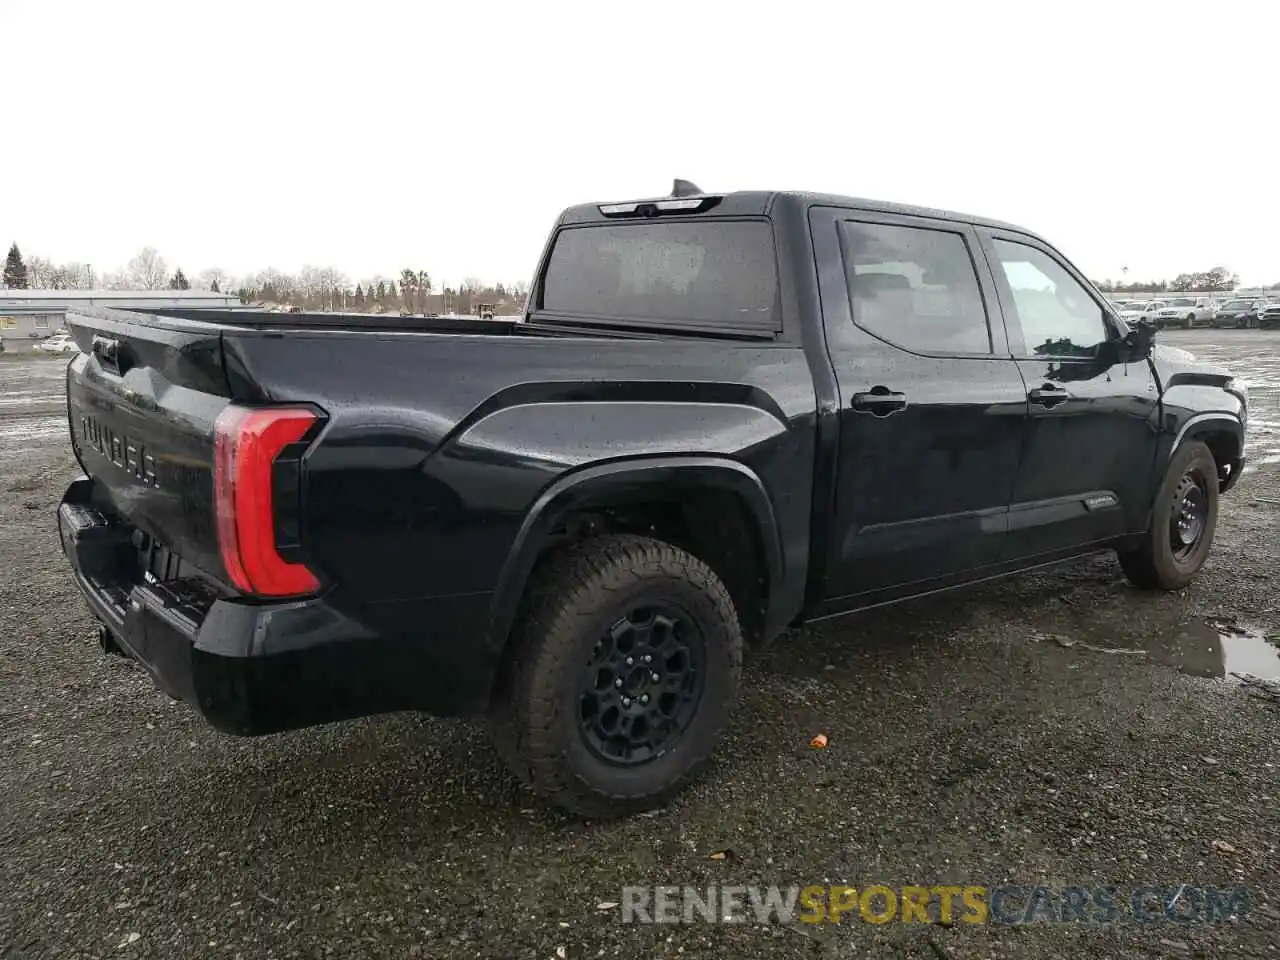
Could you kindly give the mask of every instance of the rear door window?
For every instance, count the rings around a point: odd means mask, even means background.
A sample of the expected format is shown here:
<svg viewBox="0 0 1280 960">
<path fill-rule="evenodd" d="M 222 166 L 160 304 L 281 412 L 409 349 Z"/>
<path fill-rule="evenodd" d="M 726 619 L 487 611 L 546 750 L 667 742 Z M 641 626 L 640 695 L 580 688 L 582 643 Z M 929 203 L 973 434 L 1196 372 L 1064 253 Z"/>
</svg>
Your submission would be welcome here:
<svg viewBox="0 0 1280 960">
<path fill-rule="evenodd" d="M 765 221 L 710 220 L 695 222 L 648 221 L 573 227 L 559 231 L 542 280 L 539 308 L 547 314 L 629 326 L 739 332 L 772 336 L 781 329 L 776 259 L 771 225 Z"/>
<path fill-rule="evenodd" d="M 926 354 L 990 354 L 992 349 L 988 321 L 974 262 L 964 235 L 952 230 L 848 220 L 842 223 L 842 245 L 854 323 L 877 337 L 909 351 Z"/>
</svg>

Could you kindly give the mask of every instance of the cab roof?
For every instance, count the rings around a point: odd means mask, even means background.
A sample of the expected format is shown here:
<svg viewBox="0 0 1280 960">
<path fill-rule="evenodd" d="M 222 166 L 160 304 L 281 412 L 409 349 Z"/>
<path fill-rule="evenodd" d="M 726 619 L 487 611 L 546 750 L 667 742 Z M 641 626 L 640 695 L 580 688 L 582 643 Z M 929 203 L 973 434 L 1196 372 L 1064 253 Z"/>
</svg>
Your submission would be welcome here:
<svg viewBox="0 0 1280 960">
<path fill-rule="evenodd" d="M 689 215 L 714 211 L 717 216 L 768 216 L 782 205 L 793 205 L 806 209 L 813 207 L 833 206 L 894 215 L 932 218 L 1037 236 L 1026 228 L 1000 221 L 952 211 L 913 205 L 832 194 L 798 191 L 737 191 L 719 194 L 712 192 L 630 200 L 578 204 L 565 209 L 560 218 L 560 225 L 581 224 L 643 216 L 643 213 L 629 214 L 608 213 L 609 209 L 645 205 L 682 204 L 686 209 L 670 210 L 672 214 Z M 695 198 L 705 201 L 700 209 L 694 209 L 689 206 Z"/>
</svg>

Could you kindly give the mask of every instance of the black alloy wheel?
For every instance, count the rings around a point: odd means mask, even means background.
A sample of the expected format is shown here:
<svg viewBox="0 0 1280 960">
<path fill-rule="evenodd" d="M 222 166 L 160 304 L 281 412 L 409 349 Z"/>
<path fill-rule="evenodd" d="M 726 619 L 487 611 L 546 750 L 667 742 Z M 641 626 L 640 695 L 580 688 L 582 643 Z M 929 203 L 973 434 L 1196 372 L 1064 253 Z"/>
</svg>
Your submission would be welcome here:
<svg viewBox="0 0 1280 960">
<path fill-rule="evenodd" d="M 743 637 L 734 603 L 723 581 L 705 561 L 673 543 L 628 533 L 608 533 L 576 542 L 549 554 L 532 575 L 489 711 L 494 743 L 510 770 L 535 792 L 567 810 L 587 817 L 613 817 L 665 805 L 705 769 L 728 721 L 741 670 Z"/>
<path fill-rule="evenodd" d="M 578 704 L 578 730 L 589 750 L 602 760 L 622 767 L 646 763 L 675 745 L 696 714 L 705 687 L 706 659 L 704 639 L 690 615 L 668 603 L 637 607 L 611 625 L 597 641 L 585 669 Z"/>
</svg>

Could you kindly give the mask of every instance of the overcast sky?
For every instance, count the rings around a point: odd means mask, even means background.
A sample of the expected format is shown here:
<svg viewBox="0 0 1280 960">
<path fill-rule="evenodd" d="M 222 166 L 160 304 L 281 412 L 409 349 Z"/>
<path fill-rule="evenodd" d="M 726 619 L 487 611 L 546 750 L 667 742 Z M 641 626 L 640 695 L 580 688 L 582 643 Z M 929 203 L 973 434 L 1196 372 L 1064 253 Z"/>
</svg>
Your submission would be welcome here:
<svg viewBox="0 0 1280 960">
<path fill-rule="evenodd" d="M 798 188 L 938 206 L 1009 220 L 1043 232 L 1093 277 L 1143 279 L 1226 264 L 1248 283 L 1280 281 L 1280 5 L 1257 2 L 980 2 L 811 3 L 598 0 L 590 3 L 382 2 L 0 0 L 5 117 L 0 126 L 0 241 L 55 260 L 86 260 L 105 273 L 148 244 L 190 275 L 215 264 L 235 272 L 332 264 L 356 280 L 413 265 L 440 279 L 527 280 L 555 214 L 570 202 L 663 194 L 677 175 L 710 190 Z"/>
</svg>

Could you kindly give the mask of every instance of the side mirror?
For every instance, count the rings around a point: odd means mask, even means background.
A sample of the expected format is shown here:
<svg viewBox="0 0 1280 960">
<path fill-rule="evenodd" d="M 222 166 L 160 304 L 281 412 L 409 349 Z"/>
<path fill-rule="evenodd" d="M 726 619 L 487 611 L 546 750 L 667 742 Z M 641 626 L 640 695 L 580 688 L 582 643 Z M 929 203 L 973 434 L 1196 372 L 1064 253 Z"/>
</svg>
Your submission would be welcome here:
<svg viewBox="0 0 1280 960">
<path fill-rule="evenodd" d="M 1143 319 L 1135 324 L 1124 337 L 1122 343 L 1126 357 L 1128 361 L 1145 360 L 1151 356 L 1157 330 L 1156 326 L 1151 320 Z"/>
</svg>

